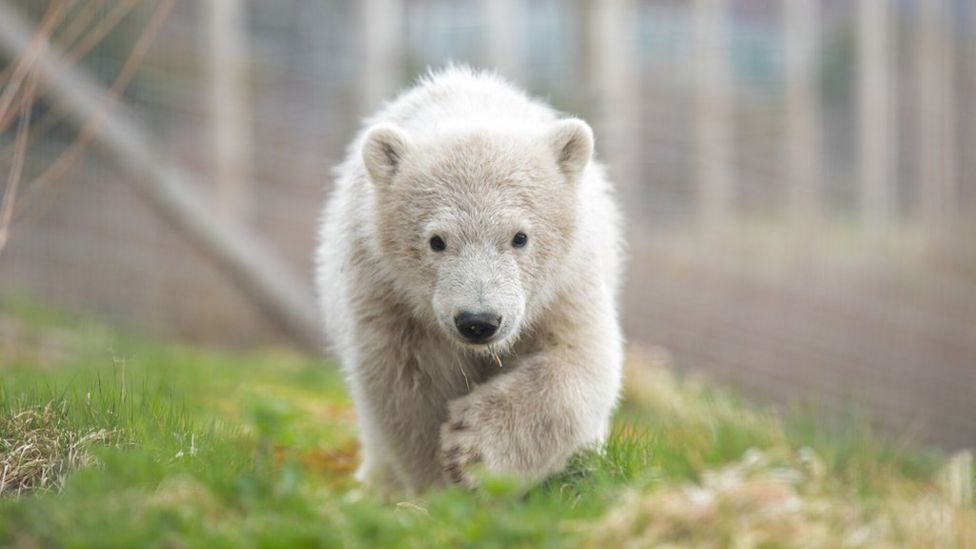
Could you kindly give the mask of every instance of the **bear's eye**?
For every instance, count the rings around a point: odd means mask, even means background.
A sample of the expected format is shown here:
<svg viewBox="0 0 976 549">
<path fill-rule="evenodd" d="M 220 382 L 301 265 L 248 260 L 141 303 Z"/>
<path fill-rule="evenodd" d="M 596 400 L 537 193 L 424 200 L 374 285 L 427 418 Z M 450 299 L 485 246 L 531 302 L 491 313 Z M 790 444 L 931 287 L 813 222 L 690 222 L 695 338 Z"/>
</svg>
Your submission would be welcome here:
<svg viewBox="0 0 976 549">
<path fill-rule="evenodd" d="M 522 232 L 518 232 L 512 239 L 512 246 L 516 248 L 520 248 L 525 246 L 527 242 L 528 238 L 526 234 Z"/>
<path fill-rule="evenodd" d="M 432 250 L 439 252 L 446 250 L 446 244 L 444 240 L 440 237 L 435 235 L 429 240 L 429 244 Z"/>
</svg>

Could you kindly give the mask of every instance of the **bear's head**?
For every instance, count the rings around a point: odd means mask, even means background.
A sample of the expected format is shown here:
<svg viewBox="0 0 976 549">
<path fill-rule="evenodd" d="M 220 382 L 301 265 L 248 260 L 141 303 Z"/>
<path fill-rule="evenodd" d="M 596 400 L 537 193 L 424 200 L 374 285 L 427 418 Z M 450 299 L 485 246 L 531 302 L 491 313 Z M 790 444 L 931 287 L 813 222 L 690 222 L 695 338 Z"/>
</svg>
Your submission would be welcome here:
<svg viewBox="0 0 976 549">
<path fill-rule="evenodd" d="M 397 288 L 417 316 L 438 325 L 450 339 L 467 348 L 496 352 L 511 345 L 549 303 L 560 287 L 559 280 L 575 240 L 579 189 L 593 152 L 593 134 L 588 124 L 575 118 L 556 121 L 543 130 L 475 129 L 440 130 L 414 135 L 387 123 L 370 128 L 364 139 L 362 152 L 367 174 L 375 189 L 379 244 L 392 269 Z"/>
</svg>

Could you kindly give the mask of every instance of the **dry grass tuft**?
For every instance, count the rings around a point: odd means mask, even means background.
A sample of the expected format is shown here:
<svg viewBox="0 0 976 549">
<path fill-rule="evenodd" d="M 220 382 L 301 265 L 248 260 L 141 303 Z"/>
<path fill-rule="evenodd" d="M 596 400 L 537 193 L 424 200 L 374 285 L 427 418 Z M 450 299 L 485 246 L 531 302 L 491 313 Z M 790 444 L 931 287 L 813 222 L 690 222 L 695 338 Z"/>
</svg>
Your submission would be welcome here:
<svg viewBox="0 0 976 549">
<path fill-rule="evenodd" d="M 65 406 L 50 403 L 43 407 L 29 408 L 11 413 L 0 414 L 0 497 L 17 496 L 29 491 L 61 490 L 68 473 L 79 468 L 93 465 L 96 461 L 89 451 L 94 445 L 110 444 L 118 439 L 118 432 L 104 429 L 92 430 L 77 430 L 67 423 Z"/>
<path fill-rule="evenodd" d="M 646 490 L 629 492 L 589 530 L 589 546 L 603 547 L 976 547 L 976 508 L 973 496 L 975 478 L 972 452 L 960 452 L 946 461 L 940 473 L 926 481 L 910 480 L 887 468 L 866 469 L 857 474 L 878 476 L 871 485 L 877 492 L 866 495 L 841 480 L 817 452 L 807 447 L 797 449 L 789 440 L 779 420 L 773 415 L 742 407 L 719 393 L 709 393 L 707 385 L 694 378 L 679 380 L 671 373 L 671 361 L 663 349 L 634 349 L 628 357 L 626 400 L 666 419 L 671 430 L 683 434 L 724 424 L 762 435 L 763 449 L 751 448 L 739 459 L 723 465 L 703 466 L 697 473 L 695 482 L 672 480 Z M 687 438 L 676 443 L 688 444 Z"/>
<path fill-rule="evenodd" d="M 645 493 L 631 492 L 593 528 L 589 545 L 593 547 L 768 547 L 976 547 L 976 511 L 971 502 L 958 496 L 972 491 L 971 454 L 961 454 L 949 462 L 943 476 L 951 480 L 939 490 L 924 492 L 900 490 L 894 479 L 891 493 L 875 501 L 866 501 L 839 485 L 826 474 L 823 461 L 808 447 L 785 459 L 754 449 L 749 451 L 740 461 L 719 469 L 704 471 L 699 482 L 667 486 Z"/>
</svg>

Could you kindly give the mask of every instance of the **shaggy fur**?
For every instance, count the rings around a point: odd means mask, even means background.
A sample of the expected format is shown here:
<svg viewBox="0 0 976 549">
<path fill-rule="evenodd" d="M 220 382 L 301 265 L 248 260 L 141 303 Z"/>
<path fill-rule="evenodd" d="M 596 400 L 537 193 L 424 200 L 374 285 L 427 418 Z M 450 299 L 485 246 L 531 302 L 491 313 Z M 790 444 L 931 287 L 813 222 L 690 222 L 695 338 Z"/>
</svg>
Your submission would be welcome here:
<svg viewBox="0 0 976 549">
<path fill-rule="evenodd" d="M 615 303 L 622 260 L 619 217 L 603 168 L 592 159 L 593 136 L 585 121 L 558 118 L 556 111 L 520 92 L 493 74 L 453 68 L 429 75 L 371 117 L 336 171 L 337 181 L 321 226 L 317 281 L 328 333 L 345 371 L 361 427 L 363 461 L 357 478 L 385 493 L 402 489 L 414 494 L 444 482 L 473 486 L 475 466 L 535 483 L 562 469 L 573 452 L 604 439 L 621 384 L 622 342 Z M 502 319 L 497 334 L 488 344 L 468 344 L 455 328 L 454 318 L 462 311 L 489 311 Z M 436 235 L 447 244 L 443 252 L 432 249 L 429 241 Z M 524 248 L 511 245 L 518 231 L 529 236 Z"/>
</svg>

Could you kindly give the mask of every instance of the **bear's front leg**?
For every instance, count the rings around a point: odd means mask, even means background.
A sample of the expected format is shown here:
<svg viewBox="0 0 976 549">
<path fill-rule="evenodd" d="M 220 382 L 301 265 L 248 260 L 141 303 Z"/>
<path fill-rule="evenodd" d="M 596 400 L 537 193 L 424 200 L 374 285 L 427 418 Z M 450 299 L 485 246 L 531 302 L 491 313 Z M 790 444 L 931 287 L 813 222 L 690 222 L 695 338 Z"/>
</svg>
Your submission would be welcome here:
<svg viewBox="0 0 976 549">
<path fill-rule="evenodd" d="M 563 469 L 571 456 L 586 445 L 602 442 L 606 435 L 620 383 L 620 368 L 614 364 L 614 357 L 605 355 L 606 363 L 594 357 L 573 356 L 570 352 L 546 351 L 526 358 L 512 371 L 497 377 L 465 396 L 452 401 L 448 404 L 448 420 L 440 426 L 440 461 L 446 481 L 470 487 L 477 485 L 472 471 L 482 465 L 488 473 L 513 476 L 527 483 L 536 483 Z"/>
<path fill-rule="evenodd" d="M 419 362 L 417 354 L 428 356 L 421 341 L 398 342 L 395 338 L 381 337 L 384 333 L 373 325 L 362 330 L 373 335 L 373 340 L 357 348 L 347 379 L 355 404 L 361 433 L 363 461 L 357 477 L 381 494 L 395 493 L 402 489 L 413 496 L 443 481 L 438 461 L 438 427 L 446 420 L 446 402 L 460 392 L 438 376 L 430 375 L 430 369 Z"/>
<path fill-rule="evenodd" d="M 370 484 L 381 494 L 388 494 L 402 487 L 409 495 L 416 495 L 441 481 L 440 470 L 436 462 L 438 448 L 437 433 L 438 426 L 444 421 L 443 400 L 438 403 L 438 396 L 421 381 L 411 380 L 409 374 L 392 379 L 368 380 L 372 388 L 357 401 L 357 412 L 360 416 L 359 422 L 363 433 L 363 469 L 359 475 L 365 483 Z M 371 438 L 381 439 L 384 444 L 370 444 Z"/>
</svg>

